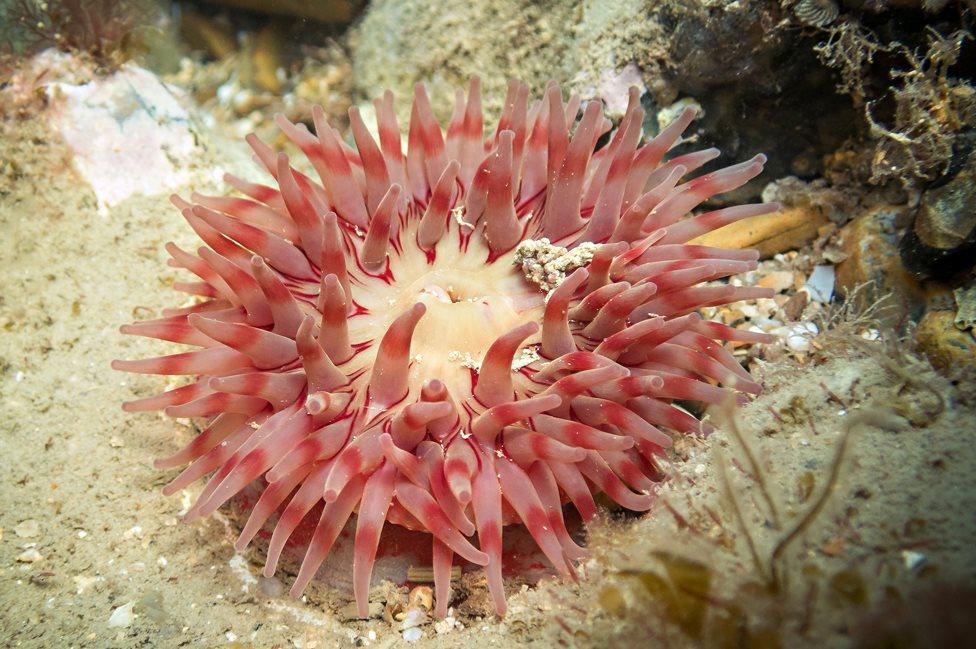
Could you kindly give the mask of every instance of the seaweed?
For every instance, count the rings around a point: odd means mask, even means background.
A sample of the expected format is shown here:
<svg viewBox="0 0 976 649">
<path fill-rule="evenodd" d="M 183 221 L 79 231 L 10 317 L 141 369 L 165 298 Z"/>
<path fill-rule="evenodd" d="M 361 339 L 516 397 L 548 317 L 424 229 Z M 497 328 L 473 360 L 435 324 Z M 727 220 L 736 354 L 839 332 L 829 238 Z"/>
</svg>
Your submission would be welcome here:
<svg viewBox="0 0 976 649">
<path fill-rule="evenodd" d="M 838 74 L 837 91 L 850 96 L 854 105 L 861 110 L 874 145 L 869 182 L 880 185 L 895 179 L 908 189 L 915 188 L 937 179 L 946 172 L 953 158 L 953 148 L 958 136 L 966 130 L 976 116 L 976 104 L 970 84 L 950 76 L 950 69 L 959 62 L 963 43 L 973 37 L 966 29 L 960 29 L 944 34 L 927 25 L 924 31 L 926 38 L 925 46 L 911 47 L 894 38 L 883 40 L 876 31 L 857 20 L 851 18 L 822 29 L 827 37 L 813 48 L 821 63 Z M 879 75 L 873 69 L 882 57 L 886 62 L 888 82 L 881 85 Z M 875 86 L 883 86 L 883 90 L 874 91 Z M 885 118 L 878 117 L 883 110 Z"/>
<path fill-rule="evenodd" d="M 11 0 L 3 9 L 0 22 L 3 26 L 2 36 L 6 43 L 4 49 L 7 54 L 31 54 L 48 48 L 88 55 L 99 64 L 113 66 L 125 60 L 138 46 L 139 26 L 149 14 L 149 0 Z"/>
</svg>

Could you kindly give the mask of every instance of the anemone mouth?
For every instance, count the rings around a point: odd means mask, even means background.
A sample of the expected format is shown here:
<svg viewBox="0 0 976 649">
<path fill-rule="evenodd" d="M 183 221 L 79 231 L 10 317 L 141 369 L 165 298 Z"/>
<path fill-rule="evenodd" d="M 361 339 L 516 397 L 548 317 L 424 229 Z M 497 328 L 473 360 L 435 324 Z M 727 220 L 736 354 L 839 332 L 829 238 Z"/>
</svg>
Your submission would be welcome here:
<svg viewBox="0 0 976 649">
<path fill-rule="evenodd" d="M 414 398 L 426 379 L 437 378 L 445 383 L 450 393 L 462 398 L 471 395 L 480 364 L 491 344 L 509 331 L 527 323 L 541 321 L 545 296 L 518 273 L 513 250 L 489 260 L 492 251 L 479 239 L 465 241 L 465 228 L 460 227 L 443 237 L 431 254 L 415 244 L 417 224 L 416 219 L 403 226 L 383 277 L 374 279 L 363 290 L 362 311 L 349 320 L 350 336 L 365 341 L 379 341 L 394 319 L 419 302 L 427 309 L 412 333 L 409 381 Z M 375 356 L 366 351 L 364 357 L 355 361 L 364 367 L 372 365 Z M 539 342 L 537 335 L 524 341 L 520 349 L 533 349 Z"/>
<path fill-rule="evenodd" d="M 264 573 L 273 574 L 285 542 L 317 503 L 323 507 L 291 593 L 300 594 L 325 559 L 344 525 L 355 514 L 353 584 L 359 613 L 367 615 L 369 581 L 385 523 L 430 533 L 438 616 L 446 613 L 454 554 L 485 568 L 496 611 L 506 611 L 501 568 L 502 528 L 522 523 L 558 573 L 575 580 L 575 562 L 587 554 L 567 533 L 561 505 L 570 501 L 586 522 L 596 515 L 595 493 L 602 492 L 626 509 L 650 510 L 672 436 L 710 431 L 675 401 L 717 402 L 760 389 L 722 344 L 728 341 L 765 342 L 769 337 L 701 320 L 695 309 L 771 295 L 769 290 L 731 286 L 720 281 L 755 266 L 756 253 L 690 245 L 692 238 L 735 221 L 775 210 L 775 205 L 741 205 L 688 216 L 703 200 L 746 183 L 762 171 L 763 156 L 682 182 L 685 176 L 718 155 L 713 149 L 664 159 L 695 115 L 687 110 L 659 134 L 642 142 L 642 111 L 632 90 L 626 115 L 603 148 L 596 144 L 612 127 L 597 102 L 564 101 L 554 84 L 530 107 L 527 88 L 513 81 L 496 132 L 485 140 L 477 78 L 466 97 L 460 92 L 446 132 L 435 122 L 424 88 L 417 88 L 404 152 L 389 92 L 376 102 L 378 143 L 355 110 L 350 113 L 355 149 L 345 144 L 316 108 L 314 133 L 279 116 L 281 130 L 309 159 L 319 178 L 305 176 L 253 135 L 247 139 L 273 186 L 226 177 L 241 196 L 172 198 L 205 245 L 193 254 L 167 243 L 171 264 L 199 278 L 173 287 L 201 299 L 192 306 L 168 311 L 158 320 L 125 325 L 122 331 L 196 347 L 182 354 L 112 363 L 120 371 L 194 377 L 188 385 L 122 405 L 128 411 L 163 410 L 172 417 L 207 417 L 208 425 L 187 447 L 155 463 L 160 469 L 188 465 L 163 491 L 170 494 L 209 476 L 187 520 L 208 515 L 260 477 L 264 488 L 236 544 L 242 550 L 278 510 Z"/>
</svg>

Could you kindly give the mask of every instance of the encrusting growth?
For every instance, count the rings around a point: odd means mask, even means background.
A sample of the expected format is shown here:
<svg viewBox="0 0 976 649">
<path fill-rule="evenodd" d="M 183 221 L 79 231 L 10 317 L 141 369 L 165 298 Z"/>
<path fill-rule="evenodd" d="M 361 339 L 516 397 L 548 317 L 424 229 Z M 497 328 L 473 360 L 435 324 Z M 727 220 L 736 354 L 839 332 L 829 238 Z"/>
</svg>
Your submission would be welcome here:
<svg viewBox="0 0 976 649">
<path fill-rule="evenodd" d="M 168 495 L 210 475 L 187 520 L 207 516 L 255 480 L 264 488 L 236 544 L 243 549 L 279 509 L 264 569 L 271 576 L 287 539 L 315 505 L 324 504 L 292 593 L 304 591 L 350 517 L 355 513 L 354 590 L 360 616 L 367 616 L 369 582 L 383 527 L 388 523 L 431 533 L 437 615 L 447 612 L 453 555 L 485 568 L 496 611 L 506 612 L 501 566 L 503 525 L 523 523 L 558 573 L 575 579 L 574 561 L 586 555 L 566 531 L 562 506 L 570 501 L 586 521 L 596 516 L 595 491 L 632 510 L 645 511 L 653 504 L 658 467 L 675 434 L 710 432 L 674 400 L 719 403 L 732 391 L 756 394 L 760 389 L 723 346 L 724 341 L 766 342 L 768 336 L 702 320 L 695 309 L 771 295 L 769 290 L 714 282 L 756 267 L 757 252 L 687 245 L 690 239 L 735 221 L 776 210 L 773 204 L 734 206 L 687 216 L 705 200 L 751 180 L 762 171 L 764 156 L 681 182 L 683 178 L 719 154 L 710 149 L 664 160 L 695 115 L 689 109 L 654 138 L 642 142 L 642 112 L 635 89 L 623 120 L 603 147 L 596 144 L 612 128 L 597 100 L 582 105 L 577 95 L 565 103 L 555 84 L 530 106 L 528 87 L 512 81 L 500 122 L 486 140 L 477 78 L 466 95 L 459 90 L 446 132 L 437 124 L 423 86 L 416 87 L 405 152 L 389 91 L 375 102 L 379 141 L 374 140 L 356 109 L 349 111 L 355 148 L 346 144 L 317 108 L 313 113 L 315 133 L 278 115 L 281 130 L 308 158 L 318 178 L 306 176 L 254 135 L 247 137 L 258 163 L 275 182 L 265 186 L 226 175 L 239 197 L 193 196 L 172 201 L 205 244 L 193 254 L 169 243 L 170 264 L 199 278 L 173 287 L 198 298 L 191 306 L 167 310 L 162 318 L 124 326 L 121 331 L 198 347 L 182 354 L 112 363 L 119 371 L 191 376 L 188 385 L 124 404 L 126 411 L 163 410 L 172 417 L 207 417 L 210 423 L 186 448 L 155 463 L 159 469 L 188 465 L 164 490 Z M 542 241 L 569 258 L 549 286 L 525 279 L 526 241 Z"/>
</svg>

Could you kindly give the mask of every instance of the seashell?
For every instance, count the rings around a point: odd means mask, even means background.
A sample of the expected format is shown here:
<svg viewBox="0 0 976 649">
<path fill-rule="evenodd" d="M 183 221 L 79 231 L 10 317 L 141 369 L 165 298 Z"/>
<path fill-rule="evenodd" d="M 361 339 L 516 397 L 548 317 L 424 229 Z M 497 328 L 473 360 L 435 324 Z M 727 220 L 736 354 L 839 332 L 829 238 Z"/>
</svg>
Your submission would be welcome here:
<svg viewBox="0 0 976 649">
<path fill-rule="evenodd" d="M 794 6 L 793 11 L 797 19 L 803 24 L 814 27 L 824 27 L 835 21 L 839 14 L 839 9 L 836 3 L 832 0 L 801 0 Z"/>
</svg>

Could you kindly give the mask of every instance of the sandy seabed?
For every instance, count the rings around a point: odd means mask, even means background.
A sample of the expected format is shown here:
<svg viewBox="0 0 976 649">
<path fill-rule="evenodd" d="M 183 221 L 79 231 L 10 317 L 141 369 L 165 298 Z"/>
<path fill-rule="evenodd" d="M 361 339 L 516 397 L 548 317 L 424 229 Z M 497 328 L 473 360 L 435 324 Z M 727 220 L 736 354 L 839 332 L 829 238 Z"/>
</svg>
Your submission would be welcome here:
<svg viewBox="0 0 976 649">
<path fill-rule="evenodd" d="M 262 647 L 394 646 L 405 642 L 401 623 L 378 618 L 358 622 L 348 615 L 351 591 L 332 580 L 318 580 L 300 602 L 286 597 L 290 576 L 259 580 L 263 545 L 236 556 L 232 545 L 241 521 L 232 511 L 188 526 L 177 522 L 199 485 L 168 499 L 159 490 L 174 474 L 153 469 L 150 459 L 171 453 L 194 434 L 190 423 L 152 414 L 130 415 L 119 410 L 120 401 L 160 390 L 165 380 L 112 372 L 110 360 L 164 354 L 163 344 L 119 335 L 119 324 L 156 316 L 176 299 L 168 287 L 178 274 L 165 265 L 164 242 L 195 246 L 192 233 L 163 195 L 136 195 L 104 209 L 74 165 L 71 150 L 38 107 L 36 118 L 7 117 L 0 127 L 0 426 L 0 645 L 15 647 L 249 646 Z M 745 637 L 773 638 L 787 647 L 848 645 L 857 634 L 921 633 L 934 643 L 953 630 L 955 606 L 974 602 L 976 481 L 972 386 L 953 386 L 921 361 L 911 361 L 909 382 L 882 350 L 851 343 L 854 331 L 827 332 L 822 351 L 802 366 L 788 359 L 764 365 L 760 377 L 767 392 L 736 414 L 741 433 L 761 469 L 755 470 L 737 437 L 724 433 L 678 444 L 679 460 L 655 510 L 640 518 L 606 514 L 589 536 L 594 558 L 583 567 L 581 585 L 548 578 L 531 588 L 512 580 L 509 615 L 501 622 L 492 617 L 478 579 L 471 579 L 450 623 L 422 625 L 425 647 L 480 647 L 522 643 L 540 646 L 605 646 L 642 640 L 665 646 L 708 645 Z M 183 192 L 216 189 L 211 180 L 233 160 L 247 160 L 240 145 L 212 140 L 198 145 Z M 849 431 L 848 448 L 830 499 L 775 562 L 774 548 L 817 501 L 833 467 L 839 442 Z M 675 592 L 677 556 L 708 582 L 708 605 L 688 604 Z M 767 586 L 775 573 L 789 583 L 770 596 Z M 847 424 L 857 412 L 874 413 L 854 428 Z M 349 569 L 335 556 L 323 570 Z M 912 613 L 924 605 L 936 619 Z M 733 615 L 730 601 L 748 608 Z M 736 631 L 722 630 L 729 615 Z"/>
</svg>

